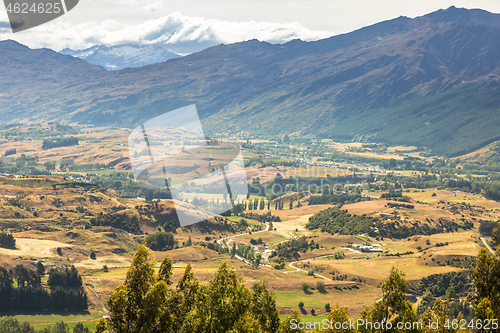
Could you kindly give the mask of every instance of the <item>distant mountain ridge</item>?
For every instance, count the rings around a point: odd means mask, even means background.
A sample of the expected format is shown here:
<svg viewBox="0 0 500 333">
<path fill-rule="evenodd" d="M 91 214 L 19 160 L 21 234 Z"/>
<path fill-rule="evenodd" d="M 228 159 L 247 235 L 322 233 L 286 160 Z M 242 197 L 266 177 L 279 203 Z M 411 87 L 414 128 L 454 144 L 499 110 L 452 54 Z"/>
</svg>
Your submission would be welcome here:
<svg viewBox="0 0 500 333">
<path fill-rule="evenodd" d="M 127 44 L 123 45 L 117 45 L 113 46 L 97 45 L 81 50 L 74 50 L 66 48 L 58 52 L 65 55 L 70 55 L 78 58 L 83 59 L 92 64 L 101 66 L 108 70 L 117 70 L 127 68 L 134 68 L 159 63 L 171 59 L 180 57 L 181 56 L 171 52 L 163 45 L 150 45 Z"/>
<path fill-rule="evenodd" d="M 38 93 L 23 89 L 22 79 L 9 76 L 3 78 L 5 85 L 11 80 L 17 80 L 19 94 L 0 97 L 0 117 L 6 121 L 50 120 L 133 127 L 164 112 L 195 103 L 208 134 L 278 138 L 286 134 L 298 137 L 310 136 L 340 140 L 355 140 L 426 146 L 439 153 L 453 155 L 469 151 L 500 138 L 500 15 L 480 10 L 450 8 L 412 19 L 401 17 L 357 30 L 353 32 L 313 42 L 293 41 L 278 46 L 256 40 L 213 47 L 197 53 L 149 66 L 108 72 L 90 71 L 70 82 L 61 82 L 59 86 L 46 88 L 44 82 L 39 82 Z M 20 68 L 31 68 L 33 64 L 23 63 Z M 27 49 L 26 56 L 39 51 Z M 68 62 L 58 54 L 57 61 Z"/>
<path fill-rule="evenodd" d="M 52 50 L 46 49 L 39 49 L 33 50 L 12 40 L 0 41 L 0 74 L 2 78 L 0 81 L 1 92 L 14 91 L 21 94 L 23 89 L 36 87 L 38 89 L 45 85 L 47 87 L 59 86 L 66 83 L 76 81 L 105 72 L 105 70 L 100 67 L 92 65 L 83 60 L 67 56 L 61 55 Z M 7 99 L 8 96 L 4 94 L 2 98 Z"/>
</svg>

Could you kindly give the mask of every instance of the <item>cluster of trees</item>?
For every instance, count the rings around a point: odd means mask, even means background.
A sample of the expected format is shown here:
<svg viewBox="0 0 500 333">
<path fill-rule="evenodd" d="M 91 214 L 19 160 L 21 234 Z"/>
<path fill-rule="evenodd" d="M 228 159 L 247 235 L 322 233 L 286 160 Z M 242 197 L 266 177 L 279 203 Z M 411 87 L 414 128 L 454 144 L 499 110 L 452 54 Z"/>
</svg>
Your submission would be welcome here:
<svg viewBox="0 0 500 333">
<path fill-rule="evenodd" d="M 42 287 L 40 273 L 41 269 L 36 270 L 26 268 L 22 265 L 18 265 L 9 271 L 4 267 L 0 267 L 0 312 L 25 311 L 82 311 L 87 309 L 87 297 L 84 291 L 81 287 L 81 278 L 75 268 L 60 270 L 50 270 L 48 283 L 50 287 L 50 291 Z M 18 283 L 14 287 L 14 281 Z"/>
<path fill-rule="evenodd" d="M 253 245 L 260 245 L 264 244 L 264 243 L 261 237 L 257 238 L 259 239 L 250 239 L 250 243 Z"/>
<path fill-rule="evenodd" d="M 278 245 L 274 252 L 270 256 L 270 258 L 278 257 L 278 260 L 283 259 L 292 259 L 298 260 L 300 256 L 299 252 L 306 253 L 309 248 L 315 248 L 314 241 L 311 240 L 311 244 L 307 241 L 306 237 L 302 236 L 302 237 L 286 242 L 278 244 Z"/>
<path fill-rule="evenodd" d="M 155 251 L 167 251 L 172 250 L 177 243 L 172 232 L 158 232 L 152 235 L 148 235 L 146 238 L 146 246 Z"/>
<path fill-rule="evenodd" d="M 401 190 L 395 192 L 391 184 L 388 189 L 390 191 L 387 193 L 383 193 L 381 194 L 381 198 L 401 198 L 403 197 L 402 192 Z M 398 184 L 399 186 L 399 183 L 395 183 Z"/>
<path fill-rule="evenodd" d="M 333 234 L 353 235 L 365 233 L 369 233 L 370 236 L 375 237 L 379 236 L 400 239 L 407 238 L 416 235 L 430 235 L 438 233 L 459 231 L 460 229 L 467 230 L 473 228 L 473 222 L 466 221 L 459 225 L 456 221 L 440 220 L 438 225 L 432 226 L 428 224 L 416 225 L 401 225 L 399 221 L 394 221 L 382 223 L 379 219 L 361 215 L 350 214 L 338 207 L 331 207 L 312 216 L 306 226 L 306 228 L 311 230 L 316 229 Z M 374 226 L 377 228 L 378 232 L 375 232 Z"/>
<path fill-rule="evenodd" d="M 280 322 L 276 306 L 275 297 L 262 282 L 251 289 L 245 287 L 243 281 L 237 277 L 236 272 L 224 262 L 207 285 L 200 284 L 194 275 L 191 266 L 187 266 L 183 275 L 175 287 L 169 288 L 172 284 L 172 260 L 167 256 L 161 265 L 157 275 L 154 270 L 156 263 L 153 254 L 142 244 L 135 256 L 124 283 L 117 288 L 109 299 L 110 320 L 101 319 L 96 326 L 96 332 L 134 333 L 141 332 L 155 333 L 178 332 L 220 333 L 225 332 L 278 332 Z"/>
<path fill-rule="evenodd" d="M 485 220 L 481 220 L 480 222 L 479 231 L 482 236 L 486 236 L 489 237 L 493 235 L 493 231 L 498 228 L 499 224 L 498 225 L 498 221 Z"/>
<path fill-rule="evenodd" d="M 176 214 L 174 210 L 167 209 L 163 206 L 157 202 L 145 205 L 139 205 L 135 207 L 138 211 L 141 218 L 145 217 L 154 219 L 156 223 L 163 226 L 165 232 L 174 232 L 180 225 Z"/>
<path fill-rule="evenodd" d="M 272 215 L 269 211 L 265 214 L 249 213 L 241 213 L 238 215 L 244 218 L 245 218 L 257 220 L 261 222 L 281 222 L 281 220 L 279 216 Z"/>
<path fill-rule="evenodd" d="M 270 201 L 268 200 L 266 204 L 266 201 L 264 199 L 258 200 L 260 199 L 256 198 L 252 201 L 250 200 L 244 201 L 242 202 L 243 210 L 255 210 L 259 209 L 262 210 L 266 209 L 270 210 Z"/>
<path fill-rule="evenodd" d="M 500 182 L 496 181 L 494 182 L 484 184 L 485 192 L 484 194 L 486 198 L 493 200 L 500 201 Z"/>
<path fill-rule="evenodd" d="M 414 209 L 414 205 L 412 204 L 407 204 L 391 202 L 388 202 L 387 205 L 388 207 L 393 208 L 401 208 Z"/>
<path fill-rule="evenodd" d="M 45 150 L 53 148 L 69 146 L 77 145 L 80 143 L 79 142 L 78 138 L 74 137 L 70 137 L 66 138 L 62 138 L 50 139 L 43 140 L 43 142 L 42 149 Z"/>
<path fill-rule="evenodd" d="M 249 260 L 253 260 L 255 257 L 255 251 L 251 245 L 243 244 L 238 245 L 237 247 L 235 243 L 234 242 L 231 251 L 231 255 L 233 256 L 238 255 L 244 258 Z"/>
<path fill-rule="evenodd" d="M 111 188 L 117 191 L 121 197 L 130 198 L 143 197 L 149 202 L 155 199 L 172 199 L 169 189 L 159 190 L 153 190 L 141 187 L 134 179 L 133 173 L 121 172 L 111 172 L 108 174 L 98 174 L 88 173 L 84 176 L 85 180 L 105 188 Z M 76 165 L 70 169 L 74 171 L 75 168 L 80 171 L 89 170 L 96 170 L 101 169 L 104 167 L 108 168 L 112 167 L 108 165 L 98 165 L 96 169 L 89 165 Z M 64 164 L 69 168 L 71 165 Z"/>
<path fill-rule="evenodd" d="M 466 257 L 462 258 L 458 257 L 452 257 L 454 258 L 447 259 L 445 260 L 445 264 L 450 266 L 462 268 L 473 269 L 475 266 L 475 257 Z"/>
<path fill-rule="evenodd" d="M 107 213 L 90 219 L 90 223 L 94 226 L 109 226 L 127 231 L 134 234 L 140 234 L 141 232 L 138 219 L 136 215 L 128 216 L 127 214 L 113 213 Z"/>
<path fill-rule="evenodd" d="M 15 149 L 9 149 L 5 151 L 4 156 L 6 157 L 11 155 L 15 155 L 17 152 L 18 151 L 14 148 Z"/>
<path fill-rule="evenodd" d="M 81 172 L 82 171 L 90 171 L 106 169 L 108 167 L 106 164 L 98 163 L 77 164 L 76 164 L 72 163 L 74 164 L 67 165 L 69 164 L 60 165 L 60 170 L 66 169 L 73 172 L 77 171 Z"/>
<path fill-rule="evenodd" d="M 16 247 L 16 241 L 11 233 L 0 232 L 0 247 L 10 249 L 15 249 Z"/>
<path fill-rule="evenodd" d="M 345 259 L 345 254 L 342 252 L 339 251 L 335 253 L 333 257 L 334 257 L 335 260 L 340 260 Z"/>
<path fill-rule="evenodd" d="M 71 288 L 82 288 L 82 280 L 77 270 L 74 266 L 71 266 L 70 270 L 66 267 L 61 269 L 50 269 L 49 273 L 49 277 L 47 283 L 52 288 L 60 287 Z"/>
<path fill-rule="evenodd" d="M 467 296 L 470 291 L 471 284 L 469 271 L 460 271 L 458 272 L 453 272 L 441 274 L 435 274 L 422 278 L 418 285 L 416 286 L 415 291 L 422 293 L 429 292 L 432 296 L 437 297 L 446 296 L 447 293 L 453 291 L 454 294 L 460 297 Z"/>
<path fill-rule="evenodd" d="M 212 243 L 210 243 L 206 244 L 207 248 L 213 251 L 215 251 L 219 253 L 226 254 L 224 253 L 229 253 L 229 249 L 219 244 L 215 241 Z M 206 243 L 202 243 L 202 245 L 204 244 Z"/>
<path fill-rule="evenodd" d="M 1 128 L 4 138 L 10 141 L 39 140 L 42 140 L 51 137 L 59 137 L 64 135 L 73 134 L 78 134 L 81 132 L 79 130 L 75 129 L 70 126 L 52 123 L 49 123 L 49 128 L 44 125 L 36 126 L 38 125 L 31 125 L 27 126 L 22 124 L 10 124 L 5 126 Z"/>
<path fill-rule="evenodd" d="M 306 228 L 310 230 L 315 229 L 319 229 L 323 232 L 327 232 L 333 234 L 352 235 L 365 233 L 371 230 L 375 222 L 378 222 L 378 219 L 366 216 L 359 216 L 350 214 L 338 207 L 331 207 L 312 216 L 306 226 Z"/>
<path fill-rule="evenodd" d="M 285 265 L 286 265 L 284 260 L 285 259 L 281 258 L 279 259 L 277 264 L 273 265 L 273 268 L 277 270 L 285 269 Z"/>
<path fill-rule="evenodd" d="M 330 204 L 345 204 L 357 202 L 365 200 L 369 200 L 369 198 L 362 197 L 361 195 L 355 194 L 348 194 L 344 193 L 339 195 L 335 194 L 327 195 L 326 194 L 318 196 L 310 196 L 308 203 L 309 205 Z"/>
</svg>

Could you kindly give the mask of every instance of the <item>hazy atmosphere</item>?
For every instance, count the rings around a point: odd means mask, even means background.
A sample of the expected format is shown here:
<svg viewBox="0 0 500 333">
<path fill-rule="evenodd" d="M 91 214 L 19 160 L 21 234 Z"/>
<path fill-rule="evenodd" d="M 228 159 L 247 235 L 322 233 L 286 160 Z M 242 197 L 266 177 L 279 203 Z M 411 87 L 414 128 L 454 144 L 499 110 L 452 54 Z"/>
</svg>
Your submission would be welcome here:
<svg viewBox="0 0 500 333">
<path fill-rule="evenodd" d="M 500 4 L 497 0 L 430 1 L 367 0 L 347 1 L 312 0 L 274 0 L 270 1 L 256 0 L 212 0 L 208 1 L 198 0 L 185 1 L 177 0 L 81 0 L 77 7 L 66 15 L 44 25 L 14 35 L 10 30 L 5 10 L 0 12 L 0 38 L 16 40 L 33 48 L 46 47 L 58 50 L 68 47 L 75 49 L 82 49 L 96 44 L 113 45 L 128 43 L 200 43 L 206 46 L 255 39 L 276 43 L 282 43 L 297 38 L 304 40 L 315 40 L 350 31 L 385 20 L 401 16 L 416 17 L 440 9 L 445 9 L 452 5 L 467 8 L 479 8 L 496 13 L 500 12 Z"/>
<path fill-rule="evenodd" d="M 6 11 L 0 15 L 0 333 L 273 333 L 500 332 L 500 1 L 355 1 L 171 0 L 4 0 Z"/>
</svg>

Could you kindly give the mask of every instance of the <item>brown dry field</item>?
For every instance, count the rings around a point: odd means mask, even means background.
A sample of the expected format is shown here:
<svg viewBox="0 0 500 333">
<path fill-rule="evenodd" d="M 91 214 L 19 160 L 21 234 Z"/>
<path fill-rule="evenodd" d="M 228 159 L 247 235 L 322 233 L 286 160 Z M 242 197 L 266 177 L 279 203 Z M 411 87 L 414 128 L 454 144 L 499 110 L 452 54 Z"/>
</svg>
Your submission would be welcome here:
<svg viewBox="0 0 500 333">
<path fill-rule="evenodd" d="M 364 277 L 367 281 L 360 292 L 344 290 L 340 292 L 330 289 L 337 285 L 353 285 L 353 281 L 332 281 L 322 280 L 330 290 L 327 295 L 304 296 L 300 289 L 302 281 L 314 285 L 320 280 L 303 272 L 290 273 L 265 267 L 256 270 L 244 263 L 200 246 L 184 247 L 166 252 L 155 252 L 156 260 L 161 261 L 167 255 L 173 257 L 174 265 L 182 268 L 174 268 L 174 282 L 179 279 L 188 263 L 192 264 L 196 276 L 204 283 L 211 279 L 222 262 L 228 261 L 249 286 L 264 279 L 277 294 L 281 313 L 289 313 L 303 296 L 309 304 L 349 304 L 354 317 L 365 307 L 373 303 L 380 295 L 378 285 L 387 275 L 393 265 L 406 271 L 408 280 L 414 281 L 428 275 L 460 270 L 450 266 L 440 266 L 436 262 L 459 256 L 475 256 L 481 247 L 476 230 L 426 236 L 414 236 L 404 240 L 385 239 L 380 242 L 389 255 L 413 250 L 413 254 L 396 257 L 374 257 L 368 260 L 352 259 L 353 253 L 339 247 L 362 242 L 353 236 L 331 235 L 317 231 L 306 230 L 305 226 L 312 215 L 333 205 L 314 205 L 276 211 L 271 209 L 271 214 L 279 216 L 283 221 L 273 223 L 277 233 L 288 239 L 294 236 L 310 236 L 325 249 L 309 251 L 301 255 L 302 262 L 296 265 L 321 268 L 321 274 L 331 278 L 330 272 L 335 270 L 350 277 Z M 0 186 L 0 217 L 7 222 L 22 221 L 27 230 L 15 230 L 14 235 L 18 240 L 19 250 L 0 250 L 3 262 L 31 264 L 32 260 L 45 256 L 49 265 L 75 265 L 81 271 L 88 285 L 88 292 L 97 293 L 98 297 L 93 299 L 95 309 L 102 309 L 103 302 L 118 285 L 122 283 L 133 254 L 145 235 L 137 236 L 108 227 L 95 227 L 85 230 L 81 223 L 88 220 L 91 216 L 75 212 L 78 206 L 85 205 L 86 210 L 94 214 L 112 212 L 121 206 L 126 214 L 138 214 L 134 206 L 146 204 L 120 198 L 115 191 L 87 191 L 81 188 L 54 188 L 49 184 L 41 183 L 39 187 L 32 188 L 6 184 Z M 410 196 L 416 210 L 385 208 L 386 200 L 373 200 L 342 206 L 352 213 L 377 216 L 381 213 L 391 213 L 395 211 L 405 219 L 425 220 L 425 217 L 435 218 L 444 217 L 455 219 L 461 216 L 450 213 L 450 207 L 459 207 L 466 218 L 499 218 L 500 206 L 496 203 L 468 193 L 430 190 L 404 193 Z M 192 241 L 213 241 L 225 235 L 243 233 L 245 229 L 231 233 L 221 227 L 222 223 L 212 225 L 212 230 L 196 227 L 179 229 L 175 236 L 180 244 L 191 237 Z M 269 232 L 240 238 L 244 241 L 260 237 L 270 240 L 281 237 Z M 337 260 L 313 257 L 333 254 L 339 251 L 346 253 L 346 260 Z M 144 220 L 140 227 L 146 232 L 152 233 L 160 226 Z M 7 198 L 20 196 L 22 207 L 15 207 L 7 203 Z M 26 218 L 18 220 L 12 216 L 15 211 L 20 213 Z M 51 177 L 51 182 L 64 182 L 63 177 Z M 89 256 L 91 250 L 96 251 L 97 259 L 92 261 Z M 54 253 L 57 246 L 63 249 L 62 257 Z M 62 205 L 58 207 L 52 201 L 57 198 L 61 199 Z M 43 176 L 24 179 L 28 181 L 42 180 Z M 89 201 L 90 196 L 98 198 L 100 203 Z M 105 264 L 111 270 L 106 273 L 101 269 Z M 447 246 L 435 247 L 436 243 L 447 243 Z M 267 210 L 255 210 L 259 214 L 266 214 Z M 119 248 L 124 249 L 125 253 L 114 253 Z M 33 209 L 39 213 L 38 218 L 32 215 Z M 61 215 L 69 222 L 63 225 Z M 9 182 L 25 180 L 9 178 Z M 166 200 L 159 205 L 171 205 Z M 52 228 L 45 230 L 36 230 L 41 227 Z M 420 252 L 416 251 L 418 246 L 424 249 Z M 431 245 L 424 244 L 428 239 Z M 438 196 L 432 197 L 434 191 Z"/>
<path fill-rule="evenodd" d="M 247 178 L 250 182 L 253 178 L 259 177 L 260 178 L 260 182 L 263 183 L 271 181 L 276 177 L 276 173 L 280 172 L 281 173 L 282 172 L 281 168 L 279 169 L 275 167 L 267 167 L 263 168 L 253 167 L 247 167 L 246 170 Z"/>
<path fill-rule="evenodd" d="M 405 271 L 407 280 L 410 281 L 418 280 L 429 275 L 443 273 L 462 270 L 461 269 L 449 266 L 426 265 L 416 256 L 411 255 L 400 257 L 376 257 L 369 259 L 350 259 L 347 257 L 343 260 L 337 260 L 322 258 L 313 261 L 309 261 L 313 266 L 325 267 L 326 272 L 335 270 L 342 274 L 346 274 L 350 277 L 361 277 L 367 280 L 367 283 L 374 286 L 378 286 L 388 275 L 392 267 L 396 267 Z"/>
<path fill-rule="evenodd" d="M 73 245 L 62 243 L 57 241 L 40 239 L 20 238 L 16 238 L 16 250 L 0 248 L 0 255 L 11 256 L 21 256 L 37 258 L 41 258 L 52 257 L 57 256 L 55 249 L 59 247 L 63 248 L 67 248 Z"/>
<path fill-rule="evenodd" d="M 123 145 L 127 145 L 128 132 L 120 130 L 106 130 L 101 129 L 92 132 L 91 136 L 88 134 L 75 134 L 67 136 L 77 137 L 80 141 L 79 145 L 42 150 L 42 141 L 24 141 L 0 143 L 0 152 L 9 149 L 17 149 L 17 155 L 24 154 L 27 156 L 38 156 L 41 163 L 48 161 L 52 161 L 59 163 L 63 158 L 74 159 L 76 164 L 99 163 L 106 164 L 123 159 L 124 157 L 128 158 L 128 149 L 124 146 L 119 146 L 119 144 Z M 128 160 L 118 164 L 116 169 L 127 169 L 129 166 Z"/>
<path fill-rule="evenodd" d="M 388 202 L 396 202 L 393 200 L 373 200 L 344 205 L 342 209 L 346 209 L 350 213 L 359 215 L 366 214 L 374 217 L 378 217 L 382 214 L 392 214 L 397 213 L 403 220 L 416 222 L 417 221 L 425 223 L 427 219 L 436 220 L 443 218 L 450 220 L 456 220 L 461 218 L 462 213 L 465 218 L 474 223 L 479 219 L 500 219 L 500 203 L 485 198 L 474 194 L 459 191 L 435 190 L 416 190 L 412 189 L 408 192 L 404 192 L 403 195 L 410 197 L 415 209 L 385 207 Z M 378 194 L 371 192 L 369 194 L 373 196 Z M 432 197 L 433 193 L 437 195 Z M 452 209 L 456 209 L 455 213 Z"/>
<path fill-rule="evenodd" d="M 299 301 L 303 300 L 306 304 L 313 305 L 319 315 L 324 311 L 324 304 L 329 303 L 333 306 L 337 304 L 342 305 L 349 304 L 350 314 L 357 317 L 364 308 L 380 297 L 380 292 L 378 288 L 360 285 L 361 289 L 351 291 L 344 288 L 358 283 L 350 281 L 329 281 L 309 276 L 305 273 L 301 272 L 285 274 L 281 271 L 263 267 L 256 270 L 237 260 L 230 259 L 228 255 L 218 255 L 214 252 L 200 247 L 193 247 L 189 249 L 185 248 L 170 251 L 163 253 L 155 252 L 155 257 L 159 262 L 168 254 L 174 260 L 173 280 L 176 284 L 182 275 L 187 264 L 191 264 L 196 277 L 203 285 L 212 279 L 221 263 L 226 262 L 237 271 L 238 276 L 242 278 L 246 286 L 250 287 L 255 283 L 265 281 L 276 294 L 277 298 L 278 309 L 281 314 L 289 314 L 296 308 Z M 98 294 L 103 298 L 111 293 L 124 279 L 126 272 L 125 268 L 112 268 L 107 274 L 101 270 L 88 271 L 84 281 L 90 282 Z M 318 281 L 323 281 L 328 291 L 327 295 L 316 293 L 306 296 L 301 290 L 301 284 L 305 282 L 314 287 Z M 339 286 L 345 290 L 339 291 L 335 290 L 332 286 Z"/>
</svg>

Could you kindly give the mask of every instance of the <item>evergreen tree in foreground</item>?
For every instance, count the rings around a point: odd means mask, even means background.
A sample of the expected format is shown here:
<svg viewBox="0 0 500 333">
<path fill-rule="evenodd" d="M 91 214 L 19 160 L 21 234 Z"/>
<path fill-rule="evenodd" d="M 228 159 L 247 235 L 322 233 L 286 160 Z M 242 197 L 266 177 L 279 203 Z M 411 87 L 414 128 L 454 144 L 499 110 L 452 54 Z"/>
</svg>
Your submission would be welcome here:
<svg viewBox="0 0 500 333">
<path fill-rule="evenodd" d="M 213 279 L 205 286 L 198 283 L 189 264 L 174 289 L 172 279 L 172 260 L 166 256 L 156 277 L 154 270 L 155 261 L 149 249 L 143 244 L 139 249 L 127 274 L 126 280 L 112 295 L 109 302 L 111 320 L 100 319 L 96 327 L 96 333 L 165 333 L 169 332 L 252 333 L 273 333 L 304 332 L 301 328 L 295 329 L 301 321 L 296 312 L 280 323 L 274 294 L 268 290 L 265 284 L 256 285 L 251 290 L 245 287 L 241 278 L 237 277 L 236 272 L 225 263 L 220 266 Z M 404 298 L 409 288 L 403 271 L 393 268 L 381 286 L 382 297 L 376 302 L 361 313 L 361 318 L 366 322 L 383 322 L 392 324 L 390 329 L 363 325 L 354 330 L 350 327 L 339 329 L 332 327 L 325 330 L 318 330 L 313 327 L 307 329 L 314 333 L 347 332 L 371 333 L 396 332 L 398 323 L 419 323 L 423 325 L 413 327 L 405 332 L 428 333 L 437 331 L 429 324 L 438 323 L 441 332 L 473 332 L 468 328 L 461 330 L 451 324 L 454 319 L 460 322 L 464 317 L 462 313 L 451 315 L 450 308 L 451 301 L 449 296 L 436 298 L 433 305 L 418 316 L 411 303 Z M 500 250 L 493 255 L 483 248 L 479 253 L 476 266 L 472 274 L 472 293 L 468 296 L 475 310 L 475 320 L 496 319 L 500 318 Z M 331 324 L 349 322 L 347 308 L 336 306 L 328 314 L 328 320 Z M 497 249 L 500 249 L 500 232 L 494 231 L 494 238 Z M 4 283 L 9 283 L 8 278 Z"/>
<path fill-rule="evenodd" d="M 274 333 L 279 329 L 279 318 L 274 294 L 270 292 L 265 284 L 260 284 L 252 290 L 246 288 L 241 278 L 237 277 L 236 272 L 225 263 L 220 266 L 214 277 L 206 286 L 200 285 L 192 272 L 191 265 L 187 266 L 184 274 L 174 288 L 172 286 L 172 260 L 167 256 L 161 265 L 158 275 L 154 272 L 155 261 L 151 251 L 143 243 L 136 254 L 123 284 L 118 287 L 112 295 L 109 302 L 110 312 L 110 321 L 101 319 L 95 328 L 97 333 L 109 332 L 126 333 L 208 332 L 213 333 L 231 332 Z"/>
</svg>

